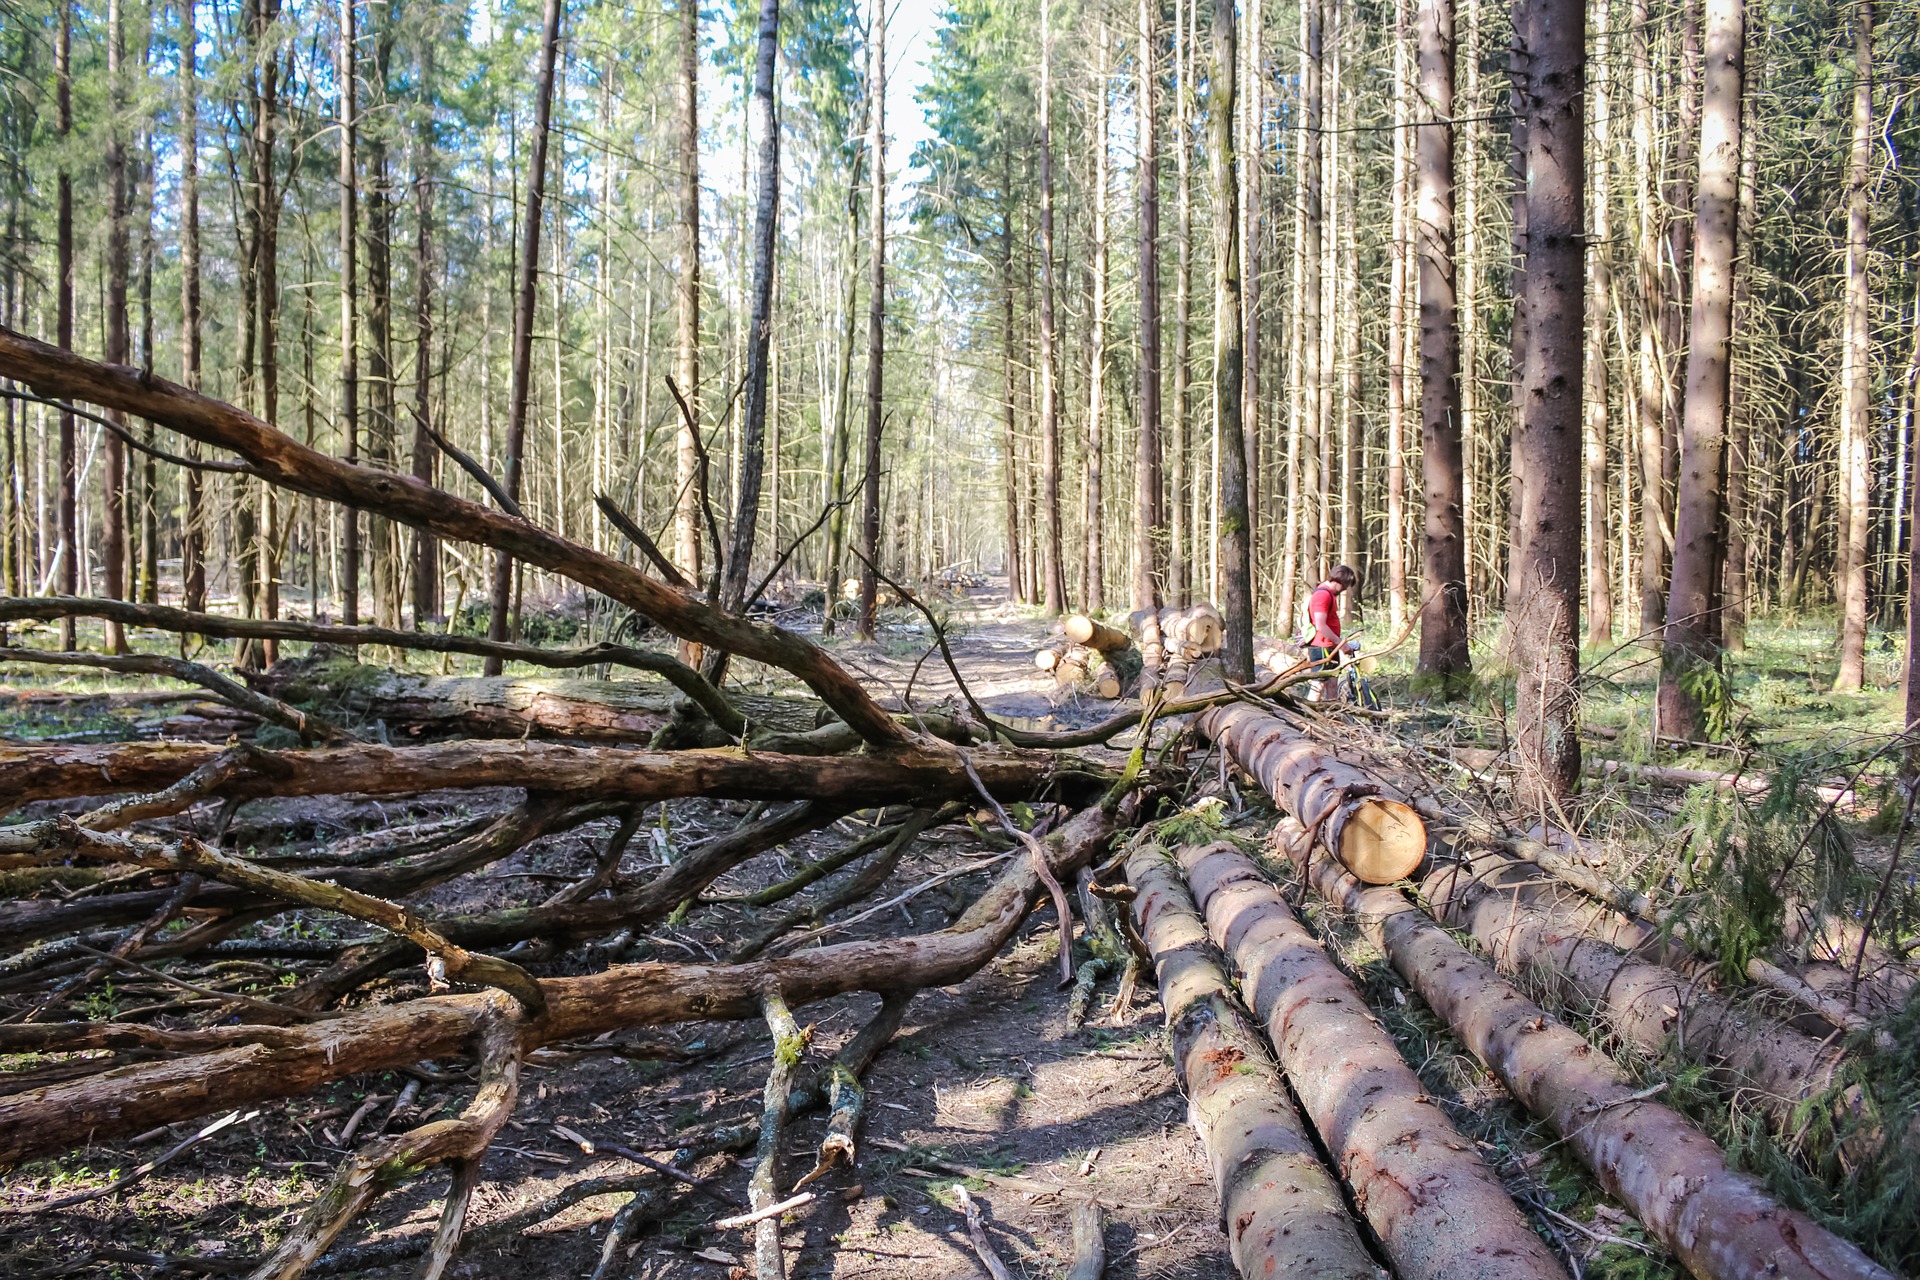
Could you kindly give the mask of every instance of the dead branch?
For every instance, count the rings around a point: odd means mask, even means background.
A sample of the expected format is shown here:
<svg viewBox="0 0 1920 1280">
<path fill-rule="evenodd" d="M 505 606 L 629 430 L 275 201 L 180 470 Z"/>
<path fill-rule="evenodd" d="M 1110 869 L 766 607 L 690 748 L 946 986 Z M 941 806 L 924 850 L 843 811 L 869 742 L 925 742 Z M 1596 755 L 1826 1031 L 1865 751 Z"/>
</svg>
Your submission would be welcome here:
<svg viewBox="0 0 1920 1280">
<path fill-rule="evenodd" d="M 162 676 L 201 686 L 225 703 L 295 732 L 304 743 L 316 740 L 335 745 L 357 742 L 358 738 L 321 717 L 309 714 L 264 694 L 257 693 L 203 665 L 171 656 L 147 654 L 110 655 L 75 652 L 54 652 L 0 646 L 0 661 L 93 668 L 117 672 Z"/>
</svg>

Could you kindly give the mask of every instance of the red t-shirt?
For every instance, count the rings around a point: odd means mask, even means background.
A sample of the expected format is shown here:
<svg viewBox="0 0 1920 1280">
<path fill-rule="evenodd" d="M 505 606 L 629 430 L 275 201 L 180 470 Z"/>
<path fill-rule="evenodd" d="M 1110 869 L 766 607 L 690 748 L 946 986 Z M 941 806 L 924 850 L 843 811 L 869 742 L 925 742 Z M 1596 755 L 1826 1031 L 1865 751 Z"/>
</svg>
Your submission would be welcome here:
<svg viewBox="0 0 1920 1280">
<path fill-rule="evenodd" d="M 1313 589 L 1308 602 L 1307 611 L 1310 628 L 1308 643 L 1313 644 L 1318 640 L 1319 632 L 1316 627 L 1331 635 L 1337 643 L 1341 636 L 1341 621 L 1337 603 L 1337 595 L 1326 582 Z"/>
</svg>

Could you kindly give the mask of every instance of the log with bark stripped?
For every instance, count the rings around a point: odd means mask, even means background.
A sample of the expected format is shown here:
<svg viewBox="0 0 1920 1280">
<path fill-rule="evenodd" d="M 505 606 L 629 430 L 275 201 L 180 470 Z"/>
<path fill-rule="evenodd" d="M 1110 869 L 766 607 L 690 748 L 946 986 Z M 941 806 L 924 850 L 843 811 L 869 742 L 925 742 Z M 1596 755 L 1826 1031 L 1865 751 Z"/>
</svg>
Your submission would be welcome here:
<svg viewBox="0 0 1920 1280">
<path fill-rule="evenodd" d="M 1330 748 L 1278 718 L 1247 704 L 1216 706 L 1201 715 L 1197 727 L 1203 735 L 1220 744 L 1247 774 L 1350 870 L 1369 883 L 1392 883 L 1412 875 L 1426 857 L 1427 837 L 1424 823 L 1410 804 L 1384 781 L 1338 759 Z"/>
</svg>

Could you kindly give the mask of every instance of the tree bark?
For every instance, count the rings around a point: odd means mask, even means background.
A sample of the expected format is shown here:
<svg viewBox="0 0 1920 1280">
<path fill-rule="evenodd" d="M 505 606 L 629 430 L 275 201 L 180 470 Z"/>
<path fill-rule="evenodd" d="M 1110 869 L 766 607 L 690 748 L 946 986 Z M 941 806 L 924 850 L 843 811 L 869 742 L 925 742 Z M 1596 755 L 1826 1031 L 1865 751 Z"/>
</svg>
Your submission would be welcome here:
<svg viewBox="0 0 1920 1280">
<path fill-rule="evenodd" d="M 1209 150 L 1211 155 L 1214 219 L 1214 387 L 1213 427 L 1219 460 L 1217 477 L 1219 584 L 1220 607 L 1224 618 L 1223 667 L 1227 677 L 1245 684 L 1253 679 L 1251 537 L 1245 444 L 1242 429 L 1242 384 L 1241 281 L 1236 204 L 1239 177 L 1233 135 L 1236 91 L 1236 20 L 1234 0 L 1214 0 L 1211 64 L 1209 70 Z"/>
<path fill-rule="evenodd" d="M 1422 439 L 1425 499 L 1419 671 L 1438 679 L 1448 697 L 1461 688 L 1472 667 L 1468 649 L 1460 406 L 1459 338 L 1454 287 L 1453 234 L 1454 159 L 1453 128 L 1454 37 L 1452 0 L 1420 0 L 1417 8 L 1419 125 L 1417 136 L 1418 201 L 1415 233 L 1418 239 Z"/>
<path fill-rule="evenodd" d="M 341 291 L 340 308 L 341 419 L 346 461 L 356 464 L 359 452 L 359 410 L 357 318 L 357 125 L 355 96 L 356 26 L 355 0 L 340 0 L 338 40 L 336 53 L 337 117 L 340 134 L 339 170 Z M 349 504 L 343 510 L 341 586 L 343 620 L 349 626 L 359 623 L 360 527 L 358 510 Z"/>
<path fill-rule="evenodd" d="M 129 242 L 128 175 L 124 133 L 123 38 L 122 0 L 108 0 L 106 47 L 108 93 L 105 161 L 108 190 L 108 207 L 105 358 L 109 364 L 126 365 L 130 359 L 128 308 Z M 128 599 L 125 491 L 127 461 L 126 446 L 119 432 L 109 430 L 102 441 L 101 555 L 105 594 L 116 599 Z M 109 621 L 105 632 L 108 652 L 119 654 L 130 652 L 123 629 Z M 124 416 L 109 411 L 109 419 L 124 428 Z"/>
<path fill-rule="evenodd" d="M 1607 1188 L 1697 1277 L 1790 1275 L 1802 1280 L 1889 1280 L 1889 1275 L 1844 1241 L 1773 1198 L 1756 1178 L 1730 1170 L 1720 1149 L 1678 1113 L 1652 1100 L 1580 1035 L 1551 1018 L 1393 889 L 1364 887 L 1322 857 L 1305 866 L 1309 880 L 1325 899 L 1355 915 L 1362 931 L 1527 1109 L 1546 1119 Z"/>
<path fill-rule="evenodd" d="M 1043 607 L 1048 615 L 1059 615 L 1066 607 L 1060 495 L 1060 436 L 1055 281 L 1053 138 L 1052 111 L 1052 0 L 1041 0 L 1039 143 L 1041 286 L 1040 329 L 1041 502 L 1045 533 L 1043 544 Z"/>
<path fill-rule="evenodd" d="M 419 65 L 422 118 L 417 130 L 414 187 L 416 228 L 415 287 L 414 431 L 411 446 L 411 471 L 424 485 L 435 482 L 437 447 L 432 440 L 433 319 L 432 315 L 433 237 L 433 180 L 431 169 L 437 145 L 434 117 L 433 40 L 430 36 L 421 43 Z M 414 628 L 421 629 L 442 616 L 439 589 L 439 545 L 432 535 L 416 531 L 413 538 L 412 604 Z"/>
<path fill-rule="evenodd" d="M 1611 6 L 1603 0 L 1595 0 L 1592 15 L 1593 42 L 1591 111 L 1593 146 L 1589 157 L 1591 239 L 1587 248 L 1588 278 L 1592 293 L 1586 319 L 1584 391 L 1585 397 L 1585 482 L 1584 486 L 1587 593 L 1586 644 L 1601 647 L 1612 642 L 1613 600 L 1608 538 L 1610 495 L 1608 480 L 1609 414 L 1609 376 L 1607 353 L 1612 310 L 1611 211 Z"/>
<path fill-rule="evenodd" d="M 67 144 L 72 134 L 71 4 L 59 4 L 59 23 L 55 49 L 57 129 L 62 144 L 56 182 L 56 221 L 55 344 L 63 350 L 72 350 L 75 270 L 71 174 L 66 166 Z M 59 540 L 56 554 L 60 559 L 58 578 L 62 592 L 71 596 L 77 592 L 79 549 L 77 515 L 76 425 L 73 413 L 61 411 L 58 432 L 58 492 L 56 514 Z M 61 647 L 67 651 L 76 648 L 75 630 L 70 619 L 61 625 Z"/>
<path fill-rule="evenodd" d="M 1140 0 L 1136 109 L 1137 134 L 1139 321 L 1137 423 L 1134 487 L 1135 544 L 1130 605 L 1133 610 L 1157 609 L 1162 602 L 1165 519 L 1161 432 L 1161 291 L 1159 245 L 1159 154 L 1158 147 L 1159 7 L 1155 0 Z"/>
<path fill-rule="evenodd" d="M 180 64 L 181 270 L 181 359 L 183 384 L 195 392 L 200 389 L 202 328 L 196 0 L 181 0 L 178 56 Z M 181 569 L 184 606 L 193 611 L 206 609 L 205 544 L 205 516 L 201 473 L 191 466 L 184 471 L 185 507 L 181 531 Z M 189 443 L 188 457 L 198 457 L 198 443 Z"/>
<path fill-rule="evenodd" d="M 1385 480 L 1388 631 L 1397 637 L 1406 627 L 1408 614 L 1406 520 L 1406 424 L 1409 275 L 1411 138 L 1408 0 L 1394 0 L 1392 34 L 1393 128 L 1386 370 L 1386 473 Z"/>
<path fill-rule="evenodd" d="M 1859 691 L 1862 686 L 1870 583 L 1867 556 L 1871 521 L 1872 447 L 1872 345 L 1869 246 L 1870 164 L 1873 146 L 1873 9 L 1871 0 L 1860 0 L 1853 13 L 1854 81 L 1851 102 L 1852 135 L 1847 180 L 1847 218 L 1841 378 L 1844 420 L 1842 469 L 1845 542 L 1841 564 L 1843 617 L 1836 691 Z"/>
<path fill-rule="evenodd" d="M 1666 570 L 1672 539 L 1670 495 L 1667 490 L 1663 423 L 1665 392 L 1657 325 L 1664 306 L 1666 284 L 1660 261 L 1660 218 L 1654 173 L 1656 99 L 1651 52 L 1652 32 L 1649 0 L 1630 0 L 1630 63 L 1632 68 L 1634 179 L 1636 263 L 1641 304 L 1639 311 L 1637 402 L 1638 451 L 1640 458 L 1641 555 L 1639 574 L 1641 631 L 1656 648 L 1666 611 Z"/>
<path fill-rule="evenodd" d="M 743 606 L 749 584 L 765 461 L 775 242 L 779 223 L 780 148 L 774 82 L 779 20 L 779 0 L 761 0 L 749 126 L 757 166 L 745 405 L 739 448 L 739 485 L 736 493 L 732 537 L 726 561 L 722 597 L 723 607 L 737 611 Z"/>
<path fill-rule="evenodd" d="M 1369 1009 L 1365 998 L 1294 916 L 1277 890 L 1244 855 L 1222 844 L 1177 851 L 1214 940 L 1231 957 L 1250 1006 L 1265 1028 L 1294 1089 L 1402 1280 L 1448 1280 L 1469 1276 L 1485 1280 L 1545 1280 L 1566 1274 L 1470 1142 L 1452 1124 Z"/>
<path fill-rule="evenodd" d="M 1141 935 L 1152 955 L 1180 1082 L 1189 1100 L 1189 1120 L 1208 1153 L 1235 1268 L 1244 1276 L 1310 1275 L 1327 1280 L 1375 1280 L 1380 1273 L 1357 1234 L 1338 1186 L 1320 1163 L 1314 1141 L 1261 1041 L 1260 1030 L 1237 1000 L 1178 867 L 1161 847 L 1143 844 L 1127 860 L 1128 880 L 1137 891 L 1131 907 Z"/>
<path fill-rule="evenodd" d="M 508 497 L 517 501 L 522 487 L 527 421 L 531 391 L 531 364 L 538 277 L 538 260 L 547 169 L 547 150 L 562 6 L 559 0 L 545 0 L 539 76 L 535 94 L 533 132 L 527 171 L 527 193 L 515 304 L 508 425 L 502 483 Z M 513 558 L 500 551 L 495 555 L 491 585 L 488 638 L 500 642 L 508 638 L 516 572 Z M 490 659 L 483 668 L 488 675 L 500 674 L 499 662 Z"/>
<path fill-rule="evenodd" d="M 1181 607 L 1190 602 L 1197 542 L 1189 489 L 1194 470 L 1190 460 L 1191 434 L 1192 233 L 1191 122 L 1193 49 L 1189 29 L 1198 0 L 1175 0 L 1174 54 L 1175 58 L 1173 127 L 1177 197 L 1175 264 L 1175 335 L 1172 383 L 1172 430 L 1166 451 L 1168 456 L 1169 550 L 1165 603 Z"/>
<path fill-rule="evenodd" d="M 862 537 L 863 561 L 860 577 L 858 635 L 872 640 L 877 628 L 879 542 L 881 515 L 881 448 L 884 429 L 886 197 L 885 100 L 887 75 L 885 45 L 886 21 L 885 0 L 873 0 L 871 8 L 869 80 L 869 149 L 870 178 L 868 362 L 867 371 L 867 417 L 865 437 L 865 473 L 862 504 Z"/>
<path fill-rule="evenodd" d="M 1718 584 L 1730 361 L 1733 272 L 1736 258 L 1744 52 L 1744 0 L 1709 0 L 1706 14 L 1705 85 L 1699 144 L 1700 170 L 1693 241 L 1692 307 L 1672 586 L 1669 594 L 1658 701 L 1660 732 L 1687 739 L 1706 737 L 1708 725 L 1694 673 L 1719 664 L 1710 612 Z"/>
<path fill-rule="evenodd" d="M 1518 673 L 1516 696 L 1520 782 L 1528 808 L 1571 793 L 1579 778 L 1578 705 L 1583 383 L 1585 282 L 1584 157 L 1585 4 L 1580 0 L 1536 0 L 1528 5 L 1525 43 L 1530 90 L 1525 99 L 1527 202 L 1525 293 L 1521 306 L 1527 316 L 1526 355 L 1517 420 L 1524 471 L 1515 577 L 1509 584 L 1509 616 Z"/>
</svg>

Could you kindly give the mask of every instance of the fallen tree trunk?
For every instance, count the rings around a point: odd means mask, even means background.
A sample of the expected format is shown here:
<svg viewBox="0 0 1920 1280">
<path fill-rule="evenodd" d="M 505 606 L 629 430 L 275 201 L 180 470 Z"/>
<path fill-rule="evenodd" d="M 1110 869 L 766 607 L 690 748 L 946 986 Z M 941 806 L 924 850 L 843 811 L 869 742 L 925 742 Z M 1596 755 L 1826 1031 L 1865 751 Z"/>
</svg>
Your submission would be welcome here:
<svg viewBox="0 0 1920 1280">
<path fill-rule="evenodd" d="M 222 798 L 348 794 L 393 795 L 448 789 L 499 787 L 591 795 L 594 799 L 636 801 L 689 797 L 766 800 L 829 796 L 864 806 L 970 795 L 972 786 L 956 755 L 911 749 L 856 756 L 801 756 L 752 752 L 731 748 L 660 752 L 583 747 L 533 742 L 458 742 L 400 747 L 370 744 L 319 750 L 258 751 L 206 794 Z M 41 746 L 0 744 L 0 812 L 35 801 L 164 789 L 222 755 L 222 748 L 206 744 L 127 743 Z M 1067 772 L 1053 753 L 1003 749 L 973 751 L 973 761 L 988 789 L 1012 799 L 1031 794 Z"/>
<path fill-rule="evenodd" d="M 252 1043 L 231 1045 L 234 1028 L 174 1035 L 174 1045 L 225 1045 L 174 1059 L 134 1065 L 0 1099 L 0 1168 L 92 1141 L 107 1141 L 226 1108 L 300 1094 L 354 1074 L 458 1055 L 471 1043 L 492 997 L 482 994 L 427 997 L 398 1004 L 370 1006 L 302 1027 L 259 1028 Z M 1007 943 L 1045 889 L 1031 858 L 1018 859 L 949 929 L 901 938 L 847 942 L 744 965 L 639 963 L 581 977 L 538 979 L 546 1011 L 523 1025 L 521 1051 L 560 1041 L 589 1038 L 611 1030 L 703 1019 L 743 1019 L 759 1016 L 761 991 L 778 990 L 795 1006 L 854 991 L 893 992 L 949 985 L 972 975 Z M 1084 811 L 1042 843 L 1052 874 L 1069 877 L 1103 850 L 1117 826 L 1113 813 L 1098 807 Z M 111 1040 L 115 1027 L 94 1027 L 89 1034 Z"/>
<path fill-rule="evenodd" d="M 255 688 L 287 701 L 337 707 L 362 720 L 384 722 L 392 732 L 501 738 L 550 737 L 609 742 L 646 742 L 673 720 L 681 694 L 665 681 L 620 681 L 579 678 L 440 676 L 408 673 L 346 661 L 297 661 L 281 663 L 251 681 Z M 735 696 L 731 705 L 752 729 L 799 733 L 814 730 L 818 703 L 787 698 Z"/>
<path fill-rule="evenodd" d="M 1234 996 L 1181 875 L 1163 848 L 1149 844 L 1134 850 L 1127 863 L 1127 878 L 1137 891 L 1131 909 L 1153 958 L 1176 1070 L 1189 1101 L 1189 1120 L 1208 1152 L 1234 1264 L 1242 1277 L 1311 1276 L 1319 1280 L 1375 1280 L 1383 1275 L 1357 1234 L 1338 1187 L 1320 1162 L 1312 1138 L 1288 1097 L 1256 1029 Z"/>
<path fill-rule="evenodd" d="M 1331 750 L 1280 719 L 1246 704 L 1225 704 L 1206 711 L 1196 723 L 1200 733 L 1219 744 L 1285 810 L 1358 877 L 1370 883 L 1391 883 L 1410 876 L 1426 857 L 1427 839 L 1424 823 L 1409 804 L 1382 781 L 1338 759 Z"/>
<path fill-rule="evenodd" d="M 99 363 L 0 325 L 0 376 L 19 380 L 44 395 L 78 399 L 139 416 L 202 443 L 239 454 L 265 482 L 386 517 L 445 538 L 475 542 L 566 577 L 634 609 L 677 637 L 781 668 L 797 676 L 865 740 L 876 745 L 899 745 L 910 736 L 843 667 L 804 637 L 777 627 L 763 627 L 717 610 L 694 595 L 654 581 L 641 570 L 515 516 L 455 496 L 415 478 L 361 466 L 319 453 L 244 410 L 174 384 L 148 370 Z"/>
<path fill-rule="evenodd" d="M 1132 640 L 1126 633 L 1085 615 L 1075 614 L 1068 617 L 1064 624 L 1064 633 L 1069 641 L 1104 654 L 1132 647 Z"/>
<path fill-rule="evenodd" d="M 1514 1203 L 1502 1183 L 1440 1109 L 1350 980 L 1295 918 L 1271 883 L 1231 845 L 1185 847 L 1176 852 L 1216 943 L 1232 958 L 1250 1005 L 1265 1026 L 1286 1075 L 1402 1280 L 1439 1280 L 1562 1277 L 1566 1274 Z"/>
<path fill-rule="evenodd" d="M 1776 1200 L 1756 1178 L 1729 1170 L 1721 1149 L 1677 1112 L 1654 1101 L 1599 1051 L 1499 977 L 1394 889 L 1364 886 L 1329 859 L 1302 853 L 1294 861 L 1325 900 L 1353 915 L 1368 938 L 1527 1109 L 1547 1120 L 1595 1175 L 1694 1275 L 1706 1280 L 1896 1280 L 1854 1246 Z"/>
<path fill-rule="evenodd" d="M 1676 1047 L 1687 1059 L 1709 1065 L 1725 1087 L 1750 1091 L 1780 1124 L 1788 1122 L 1797 1104 L 1834 1086 L 1843 1056 L 1840 1048 L 1741 1009 L 1670 968 L 1640 960 L 1582 930 L 1576 920 L 1523 900 L 1501 886 L 1518 864 L 1483 852 L 1464 864 L 1435 871 L 1420 887 L 1436 919 L 1469 932 L 1504 973 L 1547 973 L 1572 1005 L 1602 1013 L 1615 1033 L 1645 1052 L 1661 1055 Z"/>
</svg>

